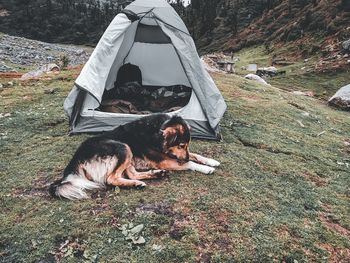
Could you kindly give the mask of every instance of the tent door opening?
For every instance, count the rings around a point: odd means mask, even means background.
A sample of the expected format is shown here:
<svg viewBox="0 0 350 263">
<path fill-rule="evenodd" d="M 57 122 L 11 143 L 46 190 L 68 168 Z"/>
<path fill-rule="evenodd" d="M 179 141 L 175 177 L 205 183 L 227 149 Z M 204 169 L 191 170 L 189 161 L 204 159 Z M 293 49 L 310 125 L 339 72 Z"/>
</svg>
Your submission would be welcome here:
<svg viewBox="0 0 350 263">
<path fill-rule="evenodd" d="M 116 80 L 113 88 L 104 92 L 100 106 L 97 110 L 105 112 L 133 114 L 138 114 L 164 113 L 177 111 L 184 107 L 189 103 L 192 93 L 192 89 L 179 57 L 170 39 L 162 30 L 153 19 L 146 17 L 139 21 L 134 40 L 128 53 L 124 59 L 124 63 L 118 70 L 116 76 Z"/>
</svg>

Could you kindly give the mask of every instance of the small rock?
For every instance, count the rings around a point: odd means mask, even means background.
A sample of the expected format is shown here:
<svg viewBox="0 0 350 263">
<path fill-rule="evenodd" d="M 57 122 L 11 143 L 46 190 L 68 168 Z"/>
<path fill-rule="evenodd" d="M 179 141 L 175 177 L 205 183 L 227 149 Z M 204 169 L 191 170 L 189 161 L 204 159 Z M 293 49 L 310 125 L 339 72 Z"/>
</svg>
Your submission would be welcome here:
<svg viewBox="0 0 350 263">
<path fill-rule="evenodd" d="M 81 56 L 81 55 L 85 54 L 85 50 L 81 49 L 82 50 L 78 50 L 75 52 L 77 56 Z"/>
<path fill-rule="evenodd" d="M 56 88 L 50 88 L 52 89 L 48 89 L 44 90 L 44 94 L 54 94 L 55 93 L 60 89 Z"/>
<path fill-rule="evenodd" d="M 301 122 L 303 121 L 297 120 L 297 123 L 303 128 L 305 128 L 305 125 Z"/>
<path fill-rule="evenodd" d="M 156 251 L 157 252 L 161 252 L 163 250 L 163 246 L 155 244 L 152 245 L 152 250 Z"/>
<path fill-rule="evenodd" d="M 347 51 L 350 51 L 350 39 L 348 40 L 343 42 L 342 45 L 343 49 Z"/>
<path fill-rule="evenodd" d="M 45 46 L 44 49 L 48 51 L 52 49 L 51 48 L 47 46 Z"/>
<path fill-rule="evenodd" d="M 257 81 L 266 85 L 268 85 L 268 83 L 262 78 L 254 74 L 247 74 L 244 78 Z"/>
<path fill-rule="evenodd" d="M 3 87 L 3 84 L 0 83 L 0 89 L 4 88 Z"/>
<path fill-rule="evenodd" d="M 6 84 L 9 86 L 13 86 L 15 84 L 11 81 Z"/>
</svg>

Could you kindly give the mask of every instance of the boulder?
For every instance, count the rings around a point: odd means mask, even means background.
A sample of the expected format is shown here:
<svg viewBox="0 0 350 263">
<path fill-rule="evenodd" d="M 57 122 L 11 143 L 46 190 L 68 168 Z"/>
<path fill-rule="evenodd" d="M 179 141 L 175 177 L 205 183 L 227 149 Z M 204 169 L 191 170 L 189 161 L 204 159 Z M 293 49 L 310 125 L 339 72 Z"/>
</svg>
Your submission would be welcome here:
<svg viewBox="0 0 350 263">
<path fill-rule="evenodd" d="M 244 77 L 247 79 L 253 80 L 257 81 L 266 85 L 269 85 L 264 79 L 254 74 L 248 74 Z"/>
<path fill-rule="evenodd" d="M 344 110 L 350 110 L 350 84 L 343 87 L 339 90 L 337 92 L 334 96 L 329 99 L 328 104 Z"/>
</svg>

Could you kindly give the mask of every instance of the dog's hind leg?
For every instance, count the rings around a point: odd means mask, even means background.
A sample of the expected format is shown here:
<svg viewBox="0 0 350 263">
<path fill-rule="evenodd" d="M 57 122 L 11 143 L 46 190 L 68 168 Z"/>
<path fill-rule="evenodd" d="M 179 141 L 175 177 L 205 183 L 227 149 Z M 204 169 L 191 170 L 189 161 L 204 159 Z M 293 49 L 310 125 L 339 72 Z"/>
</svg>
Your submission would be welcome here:
<svg viewBox="0 0 350 263">
<path fill-rule="evenodd" d="M 133 180 L 141 180 L 158 178 L 163 177 L 166 173 L 166 171 L 164 170 L 151 170 L 143 172 L 137 172 L 134 166 L 130 166 L 126 169 L 126 173 L 129 178 Z"/>
<path fill-rule="evenodd" d="M 125 187 L 136 187 L 140 186 L 143 187 L 147 185 L 143 182 L 138 180 L 133 179 L 129 179 L 123 178 L 123 173 L 126 169 L 124 165 L 123 165 L 119 167 L 113 172 L 113 173 L 109 175 L 107 179 L 107 183 L 114 186 Z"/>
<path fill-rule="evenodd" d="M 118 165 L 114 171 L 107 177 L 107 183 L 114 186 L 127 187 L 136 187 L 140 186 L 143 187 L 147 185 L 143 182 L 138 180 L 132 180 L 124 178 L 123 179 L 123 174 L 127 169 L 127 168 L 131 166 L 132 158 L 132 153 L 129 147 L 127 147 L 126 158 L 124 162 Z"/>
<path fill-rule="evenodd" d="M 217 161 L 213 159 L 204 157 L 198 154 L 190 153 L 189 156 L 191 161 L 193 161 L 197 163 L 206 165 L 214 167 L 216 167 L 220 165 L 220 162 Z"/>
</svg>

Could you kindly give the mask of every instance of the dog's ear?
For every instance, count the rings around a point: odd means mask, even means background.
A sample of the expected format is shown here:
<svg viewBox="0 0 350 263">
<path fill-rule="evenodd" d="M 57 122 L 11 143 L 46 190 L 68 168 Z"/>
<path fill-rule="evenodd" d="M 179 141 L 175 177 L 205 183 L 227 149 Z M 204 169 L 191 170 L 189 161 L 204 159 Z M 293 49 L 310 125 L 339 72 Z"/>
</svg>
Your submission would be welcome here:
<svg viewBox="0 0 350 263">
<path fill-rule="evenodd" d="M 169 119 L 164 122 L 161 127 L 161 130 L 163 130 L 168 127 L 173 126 L 184 123 L 185 122 L 183 118 L 179 116 L 175 115 L 176 116 L 173 116 Z"/>
<path fill-rule="evenodd" d="M 166 129 L 161 130 L 162 134 L 167 145 L 168 146 L 174 143 L 176 143 L 175 142 L 177 138 L 178 131 L 175 127 L 171 127 L 172 126 L 168 127 L 164 128 Z"/>
</svg>

